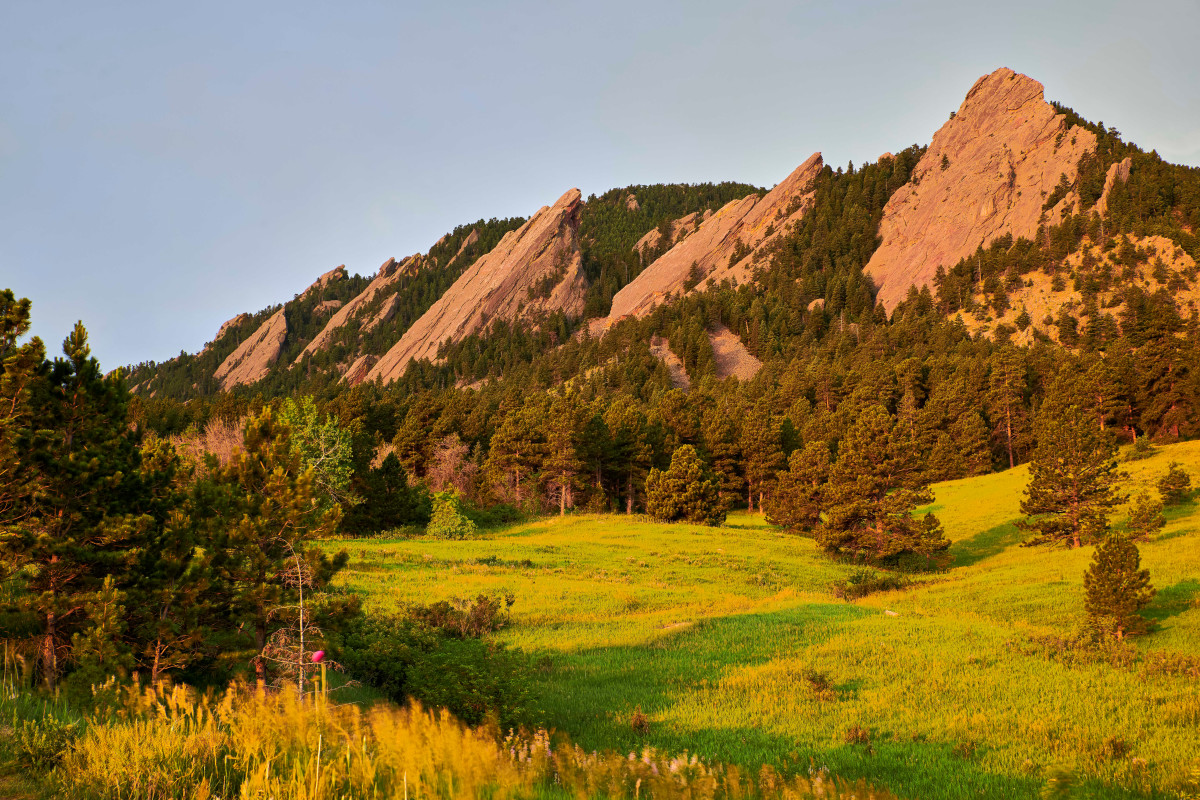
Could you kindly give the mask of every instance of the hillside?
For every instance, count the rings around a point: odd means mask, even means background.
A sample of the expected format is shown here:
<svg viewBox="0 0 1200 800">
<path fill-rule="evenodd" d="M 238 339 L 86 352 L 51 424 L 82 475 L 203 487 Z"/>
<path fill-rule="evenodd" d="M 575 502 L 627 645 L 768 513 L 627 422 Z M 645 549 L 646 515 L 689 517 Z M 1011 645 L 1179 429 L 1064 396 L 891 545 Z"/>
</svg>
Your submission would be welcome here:
<svg viewBox="0 0 1200 800">
<path fill-rule="evenodd" d="M 1070 552 L 1020 547 L 1021 533 L 1013 525 L 1028 472 L 1020 469 L 936 485 L 934 506 L 952 540 L 953 566 L 944 574 L 919 577 L 912 586 L 848 602 L 833 597 L 829 587 L 855 570 L 821 556 L 810 539 L 784 535 L 753 516 L 738 515 L 716 530 L 604 515 L 534 522 L 460 543 L 427 539 L 358 542 L 343 583 L 363 595 L 372 611 L 484 593 L 513 594 L 515 624 L 500 636 L 540 658 L 545 721 L 587 747 L 635 750 L 644 745 L 689 751 L 754 768 L 763 763 L 802 771 L 812 762 L 849 778 L 864 777 L 905 797 L 1037 798 L 1056 771 L 1066 770 L 1086 797 L 1165 796 L 1187 785 L 1200 748 L 1194 675 L 1171 671 L 1170 663 L 1200 663 L 1200 512 L 1194 503 L 1170 512 L 1168 526 L 1141 551 L 1159 594 L 1147 613 L 1158 629 L 1137 642 L 1137 657 L 1130 665 L 1090 661 L 1064 643 L 1080 626 L 1082 578 L 1093 548 Z M 1200 472 L 1200 444 L 1165 447 L 1150 459 L 1128 463 L 1130 489 L 1151 487 L 1172 459 Z M 643 741 L 628 725 L 637 706 L 650 717 L 650 735 Z M 845 732 L 855 724 L 869 731 L 870 747 L 845 743 Z"/>
</svg>

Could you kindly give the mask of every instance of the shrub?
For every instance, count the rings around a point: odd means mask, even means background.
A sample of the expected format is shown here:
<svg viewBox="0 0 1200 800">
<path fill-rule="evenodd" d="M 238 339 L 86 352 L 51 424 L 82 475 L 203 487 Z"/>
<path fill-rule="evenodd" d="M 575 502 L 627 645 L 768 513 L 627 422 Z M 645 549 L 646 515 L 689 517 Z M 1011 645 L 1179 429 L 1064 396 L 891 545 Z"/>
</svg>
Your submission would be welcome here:
<svg viewBox="0 0 1200 800">
<path fill-rule="evenodd" d="M 477 638 L 507 626 L 511 621 L 508 611 L 516 601 L 512 595 L 492 597 L 481 593 L 474 601 L 459 599 L 438 602 L 423 606 L 419 605 L 410 607 L 408 611 L 409 618 L 447 635 L 459 638 Z"/>
<path fill-rule="evenodd" d="M 526 721 L 530 682 L 529 669 L 522 654 L 476 638 L 453 638 L 416 620 L 396 616 L 358 617 L 338 633 L 330 636 L 331 649 L 350 677 L 375 686 L 397 703 L 415 699 L 428 706 L 443 707 L 468 724 L 478 724 L 494 713 L 503 728 L 518 726 Z"/>
<path fill-rule="evenodd" d="M 1136 498 L 1132 508 L 1128 527 L 1132 538 L 1136 541 L 1147 541 L 1156 533 L 1164 528 L 1166 524 L 1166 520 L 1162 513 L 1163 505 L 1151 499 L 1149 495 L 1143 492 Z"/>
<path fill-rule="evenodd" d="M 848 601 L 852 601 L 880 591 L 889 591 L 905 588 L 911 583 L 905 576 L 878 572 L 871 569 L 861 568 L 853 571 L 845 580 L 832 582 L 830 589 L 835 596 Z"/>
<path fill-rule="evenodd" d="M 870 745 L 871 738 L 870 731 L 856 724 L 847 729 L 844 739 L 847 744 L 860 745 Z"/>
<path fill-rule="evenodd" d="M 436 493 L 433 499 L 433 510 L 426 534 L 437 538 L 450 539 L 461 539 L 476 535 L 477 525 L 464 514 L 459 498 L 451 489 Z"/>
<path fill-rule="evenodd" d="M 647 510 L 650 515 L 660 520 L 670 522 L 681 520 L 708 525 L 719 525 L 725 521 L 725 511 L 719 499 L 719 482 L 691 445 L 685 445 L 675 450 L 668 470 L 651 469 L 646 482 Z"/>
<path fill-rule="evenodd" d="M 1146 459 L 1153 455 L 1157 450 L 1145 435 L 1136 439 L 1124 459 L 1131 462 Z"/>
<path fill-rule="evenodd" d="M 641 737 L 647 736 L 650 731 L 650 722 L 648 717 L 643 712 L 639 704 L 635 709 L 631 717 L 630 724 L 634 733 Z"/>
<path fill-rule="evenodd" d="M 23 766 L 38 769 L 48 768 L 58 763 L 67 754 L 79 733 L 78 724 L 64 722 L 52 716 L 46 716 L 40 719 L 30 720 L 18 720 L 13 731 L 13 742 L 17 760 Z"/>
<path fill-rule="evenodd" d="M 1188 501 L 1191 496 L 1191 481 L 1189 473 L 1173 460 L 1168 466 L 1168 471 L 1158 483 L 1157 487 L 1165 505 L 1170 506 L 1178 505 Z"/>
</svg>

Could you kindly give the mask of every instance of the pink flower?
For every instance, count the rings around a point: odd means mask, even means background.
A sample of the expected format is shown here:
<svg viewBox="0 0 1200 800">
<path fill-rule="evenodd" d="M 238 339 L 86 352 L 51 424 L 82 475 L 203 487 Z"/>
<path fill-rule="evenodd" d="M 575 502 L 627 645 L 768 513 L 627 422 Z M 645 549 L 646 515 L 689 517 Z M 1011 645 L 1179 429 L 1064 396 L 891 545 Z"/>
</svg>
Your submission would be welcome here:
<svg viewBox="0 0 1200 800">
<path fill-rule="evenodd" d="M 311 659 L 312 663 L 318 663 L 322 661 L 326 653 L 322 650 L 312 652 Z"/>
</svg>

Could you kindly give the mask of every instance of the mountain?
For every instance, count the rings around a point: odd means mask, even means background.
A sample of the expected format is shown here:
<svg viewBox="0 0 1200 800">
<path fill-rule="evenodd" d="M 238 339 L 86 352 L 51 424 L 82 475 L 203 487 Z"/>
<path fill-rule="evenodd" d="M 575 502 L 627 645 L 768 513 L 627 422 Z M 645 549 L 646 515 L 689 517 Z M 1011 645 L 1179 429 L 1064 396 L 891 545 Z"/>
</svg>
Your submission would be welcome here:
<svg viewBox="0 0 1200 800">
<path fill-rule="evenodd" d="M 1046 98 L 1042 84 L 1005 67 L 979 79 L 925 148 L 915 146 L 856 168 L 832 168 L 815 152 L 769 192 L 736 183 L 627 187 L 584 199 L 575 188 L 528 219 L 484 220 L 455 228 L 424 253 L 386 261 L 370 279 L 333 270 L 286 304 L 231 319 L 199 354 L 131 368 L 130 378 L 139 394 L 185 399 L 246 386 L 267 396 L 405 379 L 414 363 L 443 383 L 471 384 L 540 362 L 561 380 L 598 369 L 577 359 L 633 357 L 667 385 L 690 386 L 701 376 L 752 378 L 763 365 L 795 348 L 790 343 L 896 318 L 919 301 L 973 335 L 1029 344 L 1040 339 L 1076 346 L 1081 335 L 1111 339 L 1124 316 L 1143 314 L 1149 298 L 1166 291 L 1185 315 L 1196 305 L 1200 176 L 1195 169 L 1170 165 Z M 583 336 L 585 356 L 559 354 L 559 349 Z"/>
</svg>

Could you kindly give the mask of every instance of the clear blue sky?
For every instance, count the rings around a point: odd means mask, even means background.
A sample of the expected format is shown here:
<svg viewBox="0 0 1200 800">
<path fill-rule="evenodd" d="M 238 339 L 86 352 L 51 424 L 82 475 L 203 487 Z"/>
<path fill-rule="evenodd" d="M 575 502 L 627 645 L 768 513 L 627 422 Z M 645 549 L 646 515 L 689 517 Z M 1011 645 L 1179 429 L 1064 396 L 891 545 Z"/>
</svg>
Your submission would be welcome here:
<svg viewBox="0 0 1200 800">
<path fill-rule="evenodd" d="M 83 318 L 104 367 L 197 351 L 226 318 L 291 298 L 320 273 L 344 262 L 352 272 L 371 273 L 387 258 L 425 250 L 445 230 L 480 217 L 527 215 L 575 185 L 588 194 L 627 184 L 735 179 L 771 186 L 816 149 L 835 165 L 926 142 L 979 76 L 1006 65 L 1044 82 L 1048 95 L 1176 162 L 1200 165 L 1200 3 L 1174 2 L 783 2 L 462 2 L 71 2 L 4 0 L 0 5 L 0 284 L 34 300 L 35 330 L 55 353 L 73 321 Z"/>
</svg>

